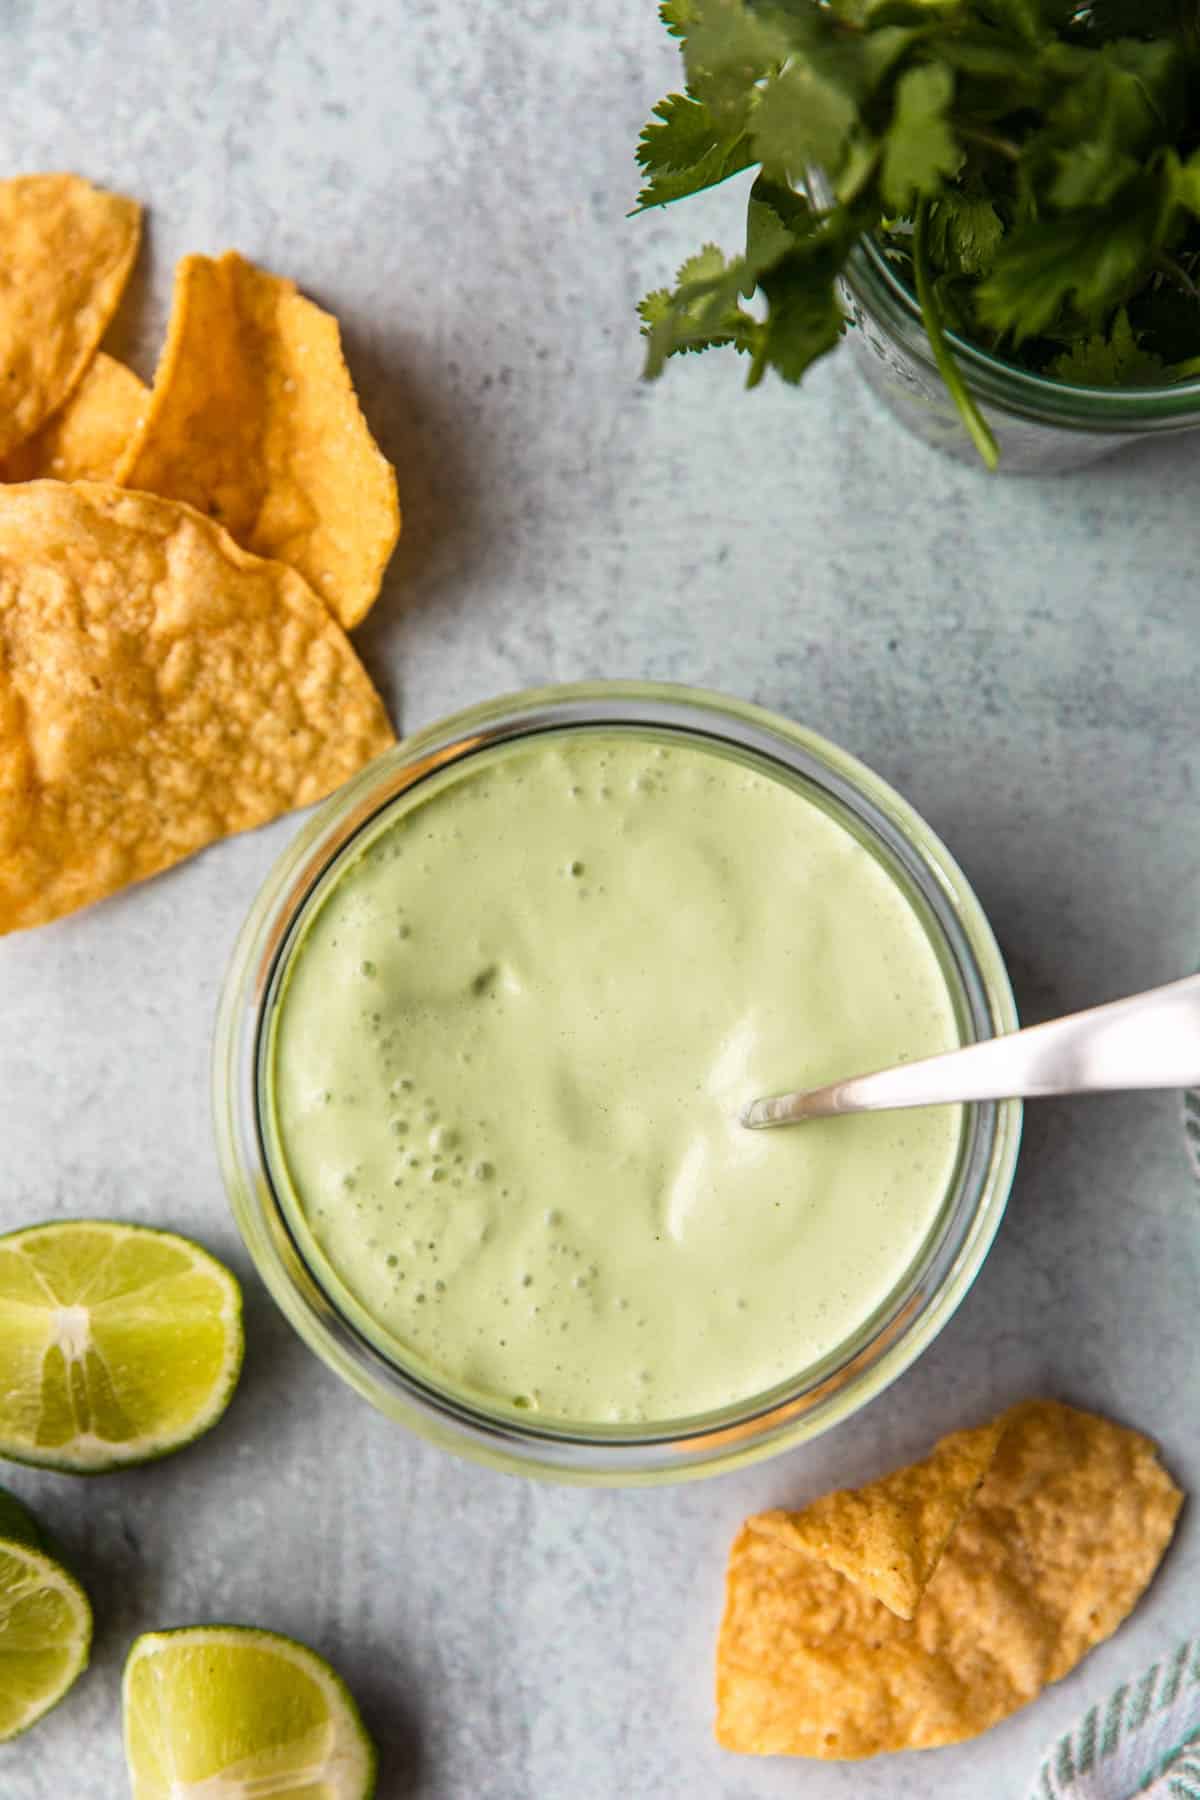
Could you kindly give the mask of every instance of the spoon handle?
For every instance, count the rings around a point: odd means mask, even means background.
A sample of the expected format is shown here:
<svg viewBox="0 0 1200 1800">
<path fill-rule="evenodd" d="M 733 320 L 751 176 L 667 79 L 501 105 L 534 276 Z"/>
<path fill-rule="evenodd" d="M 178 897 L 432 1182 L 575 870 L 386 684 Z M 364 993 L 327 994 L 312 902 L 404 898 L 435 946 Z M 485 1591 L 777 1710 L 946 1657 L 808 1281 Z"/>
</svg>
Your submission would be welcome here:
<svg viewBox="0 0 1200 1800">
<path fill-rule="evenodd" d="M 939 1104 L 1121 1090 L 1186 1087 L 1200 1084 L 1200 974 L 1120 1000 L 931 1058 L 844 1080 L 818 1089 L 756 1100 L 743 1112 L 743 1123 L 754 1130 L 833 1115 Z"/>
</svg>

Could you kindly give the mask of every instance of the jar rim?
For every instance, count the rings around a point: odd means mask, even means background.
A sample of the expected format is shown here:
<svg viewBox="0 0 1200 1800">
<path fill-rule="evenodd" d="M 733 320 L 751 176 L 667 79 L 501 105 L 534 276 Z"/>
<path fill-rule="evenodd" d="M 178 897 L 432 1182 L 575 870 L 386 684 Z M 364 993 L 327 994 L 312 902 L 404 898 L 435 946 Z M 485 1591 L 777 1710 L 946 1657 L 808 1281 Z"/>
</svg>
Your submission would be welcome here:
<svg viewBox="0 0 1200 1800">
<path fill-rule="evenodd" d="M 1200 425 L 1200 378 L 1136 387 L 1110 387 L 1071 383 L 1024 369 L 992 353 L 947 327 L 946 340 L 969 385 L 981 398 L 1030 419 L 1110 432 L 1183 429 Z M 843 271 L 843 280 L 861 304 L 884 313 L 889 327 L 902 333 L 907 348 L 938 374 L 916 295 L 897 274 L 875 236 L 859 238 Z"/>
<path fill-rule="evenodd" d="M 467 709 L 406 739 L 328 799 L 275 864 L 243 927 L 223 990 L 214 1045 L 214 1105 L 220 1161 L 234 1216 L 259 1273 L 286 1316 L 317 1355 L 383 1411 L 452 1449 L 510 1469 L 567 1480 L 625 1483 L 685 1478 L 729 1468 L 816 1435 L 882 1391 L 941 1329 L 973 1281 L 1000 1223 L 1014 1168 L 1022 1113 L 1017 1101 L 970 1109 L 954 1191 L 948 1191 L 934 1236 L 887 1300 L 834 1353 L 777 1387 L 696 1419 L 652 1422 L 646 1426 L 546 1426 L 449 1385 L 437 1388 L 360 1327 L 302 1255 L 277 1192 L 263 1135 L 259 1083 L 263 1032 L 279 972 L 293 946 L 298 923 L 327 871 L 401 793 L 479 749 L 553 729 L 609 727 L 666 730 L 719 741 L 820 784 L 833 803 L 881 843 L 889 872 L 909 882 L 971 1037 L 1014 1029 L 1015 1006 L 995 938 L 963 874 L 919 815 L 880 778 L 818 734 L 725 696 L 664 684 L 603 682 L 533 690 Z"/>
</svg>

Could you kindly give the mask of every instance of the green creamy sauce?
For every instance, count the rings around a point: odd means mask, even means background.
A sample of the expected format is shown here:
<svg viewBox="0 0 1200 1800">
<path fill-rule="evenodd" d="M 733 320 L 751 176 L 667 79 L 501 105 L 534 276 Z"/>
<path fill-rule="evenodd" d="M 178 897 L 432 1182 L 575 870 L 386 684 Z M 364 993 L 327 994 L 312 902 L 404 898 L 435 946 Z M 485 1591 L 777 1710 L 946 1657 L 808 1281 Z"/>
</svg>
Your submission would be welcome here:
<svg viewBox="0 0 1200 1800">
<path fill-rule="evenodd" d="M 847 1119 L 758 1134 L 741 1127 L 738 1110 L 752 1097 L 946 1049 L 959 1041 L 952 1000 L 929 939 L 909 902 L 877 859 L 805 793 L 701 742 L 609 730 L 559 733 L 485 752 L 414 790 L 329 886 L 290 959 L 269 1040 L 272 1134 L 300 1234 L 393 1352 L 455 1387 L 569 1422 L 664 1421 L 725 1407 L 798 1375 L 854 1334 L 901 1280 L 935 1224 L 956 1164 L 962 1123 L 957 1107 Z"/>
</svg>

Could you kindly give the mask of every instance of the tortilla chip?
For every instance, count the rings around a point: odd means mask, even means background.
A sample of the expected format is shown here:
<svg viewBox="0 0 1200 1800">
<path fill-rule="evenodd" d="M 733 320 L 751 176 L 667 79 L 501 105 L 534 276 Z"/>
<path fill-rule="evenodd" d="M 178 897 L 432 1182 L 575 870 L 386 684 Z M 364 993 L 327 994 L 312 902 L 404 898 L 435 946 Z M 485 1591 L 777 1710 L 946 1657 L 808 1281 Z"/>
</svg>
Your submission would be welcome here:
<svg viewBox="0 0 1200 1800">
<path fill-rule="evenodd" d="M 248 550 L 287 562 L 299 571 L 347 628 L 362 620 L 375 598 L 401 526 L 394 471 L 372 439 L 344 364 L 337 321 L 298 293 L 293 283 L 269 274 L 230 252 L 218 261 L 191 255 L 179 263 L 171 322 L 145 421 L 118 468 L 117 479 L 128 486 L 183 500 L 217 520 Z"/>
<path fill-rule="evenodd" d="M 394 741 L 383 707 L 342 631 L 295 571 L 245 553 L 212 522 L 176 503 L 103 485 L 46 482 L 0 489 L 0 933 L 49 921 L 174 864 L 216 838 L 261 824 L 288 809 L 318 800 Z"/>
<path fill-rule="evenodd" d="M 30 437 L 64 402 L 82 377 L 119 302 L 136 255 L 140 232 L 140 208 L 133 200 L 95 188 L 74 174 L 47 174 L 0 181 L 0 458 Z"/>
<path fill-rule="evenodd" d="M 962 1514 L 973 1499 L 993 1459 L 1002 1431 L 1001 1420 L 942 1439 L 928 1458 L 856 1490 L 844 1490 L 823 1497 L 799 1513 L 775 1512 L 760 1516 L 772 1522 L 777 1539 L 820 1559 L 905 1619 L 911 1619 L 928 1582 Z"/>
<path fill-rule="evenodd" d="M 133 370 L 99 351 L 63 407 L 34 434 L 0 462 L 0 480 L 12 483 L 51 477 L 62 481 L 111 480 L 121 455 L 146 409 L 150 393 Z"/>
<path fill-rule="evenodd" d="M 1170 1540 L 1182 1498 L 1147 1438 L 1100 1418 L 1050 1401 L 1033 1401 L 1002 1415 L 1000 1442 L 984 1481 L 954 1531 L 911 1621 L 902 1619 L 852 1581 L 795 1544 L 774 1513 L 748 1520 L 732 1547 L 717 1661 L 717 1738 L 727 1748 L 747 1753 L 849 1759 L 953 1743 L 976 1735 L 1027 1703 L 1117 1628 L 1146 1589 Z"/>
</svg>

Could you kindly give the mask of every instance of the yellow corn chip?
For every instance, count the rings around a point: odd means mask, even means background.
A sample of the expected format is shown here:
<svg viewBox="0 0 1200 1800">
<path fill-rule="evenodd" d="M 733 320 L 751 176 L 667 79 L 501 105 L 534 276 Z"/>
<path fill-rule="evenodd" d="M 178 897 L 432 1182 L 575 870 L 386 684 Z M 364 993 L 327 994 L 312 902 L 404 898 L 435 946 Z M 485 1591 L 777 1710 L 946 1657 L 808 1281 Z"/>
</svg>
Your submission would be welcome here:
<svg viewBox="0 0 1200 1800">
<path fill-rule="evenodd" d="M 902 1619 L 858 1585 L 795 1543 L 775 1513 L 748 1520 L 732 1547 L 717 1661 L 717 1736 L 722 1746 L 746 1753 L 853 1759 L 890 1751 L 948 1744 L 976 1735 L 1027 1703 L 1118 1627 L 1148 1585 L 1170 1540 L 1182 1498 L 1147 1438 L 1096 1416 L 1037 1400 L 1002 1415 L 1000 1441 L 984 1481 L 954 1530 L 911 1621 Z"/>
<path fill-rule="evenodd" d="M 1001 1437 L 1001 1421 L 991 1424 L 945 1437 L 927 1459 L 858 1489 L 839 1491 L 820 1498 L 800 1513 L 774 1512 L 759 1516 L 762 1522 L 770 1521 L 777 1540 L 813 1555 L 865 1590 L 902 1618 L 910 1618 L 959 1520 L 985 1476 Z"/>
<path fill-rule="evenodd" d="M 18 483 L 49 477 L 64 481 L 111 480 L 121 455 L 145 411 L 150 394 L 133 370 L 99 351 L 63 407 L 34 434 L 0 462 L 0 480 Z"/>
<path fill-rule="evenodd" d="M 70 173 L 20 177 L 0 182 L 0 458 L 31 436 L 64 402 L 83 375 L 118 304 L 136 255 L 140 231 L 140 207 L 131 199 L 99 190 Z"/>
<path fill-rule="evenodd" d="M 394 472 L 372 439 L 344 364 L 337 321 L 298 293 L 293 283 L 269 274 L 230 252 L 218 261 L 191 255 L 179 264 L 171 322 L 145 421 L 117 470 L 123 484 L 185 501 L 215 519 L 249 550 L 287 562 L 300 572 L 346 628 L 356 624 L 371 607 L 399 533 L 400 519 Z"/>
<path fill-rule="evenodd" d="M 0 933 L 44 923 L 167 867 L 217 838 L 321 798 L 394 740 L 382 705 L 342 631 L 295 571 L 244 553 L 220 528 L 181 504 L 105 485 L 46 482 L 0 488 Z"/>
</svg>

